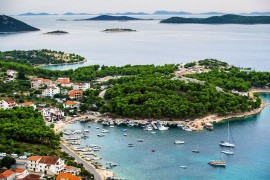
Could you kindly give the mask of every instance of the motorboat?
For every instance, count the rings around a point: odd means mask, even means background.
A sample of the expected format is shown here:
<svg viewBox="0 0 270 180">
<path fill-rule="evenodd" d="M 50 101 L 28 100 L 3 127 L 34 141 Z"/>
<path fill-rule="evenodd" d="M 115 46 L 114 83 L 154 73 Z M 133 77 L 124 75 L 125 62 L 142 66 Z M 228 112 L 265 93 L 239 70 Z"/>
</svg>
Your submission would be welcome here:
<svg viewBox="0 0 270 180">
<path fill-rule="evenodd" d="M 100 133 L 96 135 L 99 137 L 101 137 L 106 136 L 104 134 Z"/>
<path fill-rule="evenodd" d="M 145 125 L 144 130 L 151 131 L 153 130 L 153 127 L 151 126 L 146 126 Z"/>
<path fill-rule="evenodd" d="M 228 155 L 234 155 L 234 152 L 229 150 L 224 150 L 220 152 Z"/>
<path fill-rule="evenodd" d="M 152 131 L 151 134 L 156 134 L 156 132 L 154 131 Z"/>
<path fill-rule="evenodd" d="M 164 131 L 169 129 L 170 128 L 162 125 L 157 128 L 161 131 Z"/>
<path fill-rule="evenodd" d="M 180 168 L 185 169 L 187 169 L 187 166 L 182 165 L 181 167 L 180 165 Z"/>
<path fill-rule="evenodd" d="M 143 142 L 145 140 L 141 139 L 136 140 L 139 142 Z"/>
<path fill-rule="evenodd" d="M 114 128 L 114 125 L 111 125 L 108 127 L 113 128 Z"/>
<path fill-rule="evenodd" d="M 175 143 L 173 144 L 184 144 L 186 142 L 181 140 L 177 140 L 173 142 Z"/>
<path fill-rule="evenodd" d="M 200 152 L 198 147 L 197 145 L 196 149 L 193 149 L 192 152 L 195 153 L 199 153 Z"/>
<path fill-rule="evenodd" d="M 211 131 L 213 130 L 213 124 L 211 123 L 205 123 L 204 127 L 208 130 Z"/>
<path fill-rule="evenodd" d="M 126 132 L 124 135 L 125 136 L 127 136 Z"/>
<path fill-rule="evenodd" d="M 103 129 L 100 131 L 103 133 L 109 133 L 109 130 Z"/>
</svg>

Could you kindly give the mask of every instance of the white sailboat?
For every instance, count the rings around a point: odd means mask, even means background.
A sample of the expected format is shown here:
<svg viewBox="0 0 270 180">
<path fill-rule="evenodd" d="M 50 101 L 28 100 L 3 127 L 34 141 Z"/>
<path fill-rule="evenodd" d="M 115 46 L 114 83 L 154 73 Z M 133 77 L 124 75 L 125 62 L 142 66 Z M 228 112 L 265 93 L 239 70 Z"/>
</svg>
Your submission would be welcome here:
<svg viewBox="0 0 270 180">
<path fill-rule="evenodd" d="M 218 144 L 221 146 L 226 147 L 230 147 L 234 148 L 235 146 L 235 144 L 231 143 L 230 142 L 230 136 L 229 123 L 228 124 L 228 132 L 227 141 L 222 141 Z"/>
</svg>

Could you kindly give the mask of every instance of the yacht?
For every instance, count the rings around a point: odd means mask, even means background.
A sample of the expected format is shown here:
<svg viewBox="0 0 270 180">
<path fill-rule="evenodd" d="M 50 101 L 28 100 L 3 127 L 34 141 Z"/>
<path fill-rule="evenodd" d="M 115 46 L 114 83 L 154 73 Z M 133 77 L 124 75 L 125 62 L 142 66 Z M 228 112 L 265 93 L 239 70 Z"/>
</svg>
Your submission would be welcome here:
<svg viewBox="0 0 270 180">
<path fill-rule="evenodd" d="M 229 150 L 224 150 L 220 152 L 228 155 L 234 155 L 234 152 Z"/>
<path fill-rule="evenodd" d="M 230 136 L 229 123 L 228 124 L 228 130 L 227 141 L 222 141 L 218 144 L 221 146 L 226 147 L 230 147 L 234 148 L 236 146 L 232 143 L 230 143 Z"/>
<path fill-rule="evenodd" d="M 175 143 L 173 144 L 184 144 L 186 142 L 181 140 L 177 140 L 173 142 Z"/>
<path fill-rule="evenodd" d="M 225 161 L 217 160 L 214 160 L 210 161 L 207 163 L 213 166 L 221 167 L 225 167 L 226 166 Z"/>
<path fill-rule="evenodd" d="M 166 127 L 162 125 L 158 127 L 160 131 L 164 131 L 169 129 L 169 127 Z"/>
</svg>

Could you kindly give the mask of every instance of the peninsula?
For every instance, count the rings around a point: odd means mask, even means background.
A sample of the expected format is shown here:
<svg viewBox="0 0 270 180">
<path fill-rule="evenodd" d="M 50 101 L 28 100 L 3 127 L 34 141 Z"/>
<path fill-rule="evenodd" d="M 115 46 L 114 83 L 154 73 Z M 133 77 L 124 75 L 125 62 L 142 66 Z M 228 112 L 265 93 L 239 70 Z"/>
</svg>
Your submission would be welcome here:
<svg viewBox="0 0 270 180">
<path fill-rule="evenodd" d="M 31 26 L 23 22 L 9 16 L 4 15 L 0 15 L 0 33 L 11 32 L 20 32 L 35 31 L 39 31 L 39 29 Z"/>
<path fill-rule="evenodd" d="M 55 30 L 57 31 L 52 31 L 44 33 L 45 34 L 57 35 L 70 34 L 68 32 L 59 30 Z"/>
<path fill-rule="evenodd" d="M 183 24 L 189 23 L 198 24 L 270 24 L 270 17 L 268 16 L 244 16 L 229 14 L 221 16 L 214 16 L 206 18 L 189 18 L 177 17 L 173 17 L 160 21 L 160 23 L 164 23 Z"/>
<path fill-rule="evenodd" d="M 32 66 L 52 65 L 55 64 L 69 64 L 85 62 L 87 60 L 83 57 L 72 53 L 65 53 L 61 51 L 54 51 L 46 49 L 41 49 L 43 50 L 39 50 L 19 51 L 21 50 L 8 51 L 0 52 L 0 60 L 2 61 L 9 62 L 13 62 L 20 63 Z"/>
<path fill-rule="evenodd" d="M 117 28 L 114 28 L 110 29 L 106 29 L 101 32 L 136 32 L 136 30 L 130 29 Z"/>
<path fill-rule="evenodd" d="M 96 21 L 126 21 L 141 20 L 146 20 L 144 19 L 137 18 L 126 16 L 117 16 L 105 15 L 101 15 L 93 18 L 83 19 L 78 19 L 81 20 L 87 20 L 91 21 L 89 20 Z"/>
</svg>

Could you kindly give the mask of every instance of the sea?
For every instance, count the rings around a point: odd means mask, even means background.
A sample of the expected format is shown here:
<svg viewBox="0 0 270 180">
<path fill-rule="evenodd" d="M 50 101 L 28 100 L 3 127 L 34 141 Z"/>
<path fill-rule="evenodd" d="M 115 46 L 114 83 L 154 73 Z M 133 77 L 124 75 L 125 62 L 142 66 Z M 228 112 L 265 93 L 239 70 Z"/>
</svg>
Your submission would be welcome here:
<svg viewBox="0 0 270 180">
<path fill-rule="evenodd" d="M 136 16 L 147 19 L 152 18 L 153 20 L 116 22 L 108 21 L 73 21 L 77 19 L 86 19 L 94 16 L 50 16 L 12 16 L 42 30 L 42 31 L 22 33 L 0 34 L 0 51 L 17 50 L 49 49 L 82 55 L 87 59 L 86 63 L 70 65 L 54 66 L 48 66 L 43 68 L 64 70 L 95 64 L 113 66 L 121 66 L 127 64 L 153 64 L 158 65 L 190 62 L 208 58 L 212 58 L 227 62 L 236 66 L 249 67 L 257 71 L 270 71 L 270 25 L 232 25 L 172 24 L 160 24 L 158 20 L 167 18 L 170 16 Z M 66 126 L 65 129 L 90 129 L 89 138 L 82 141 L 81 146 L 95 144 L 101 147 L 101 151 L 96 154 L 102 158 L 101 163 L 109 161 L 119 164 L 112 169 L 117 177 L 126 178 L 132 180 L 187 180 L 199 179 L 222 180 L 253 180 L 270 179 L 270 145 L 269 141 L 270 115 L 270 107 L 266 107 L 261 113 L 249 117 L 230 120 L 230 129 L 236 146 L 234 150 L 235 154 L 230 156 L 226 155 L 221 156 L 221 152 L 224 148 L 219 147 L 219 141 L 227 139 L 227 122 L 216 124 L 213 131 L 188 132 L 172 127 L 167 131 L 162 132 L 158 131 L 154 134 L 144 131 L 138 127 L 131 127 L 116 126 L 113 128 L 103 127 L 111 131 L 104 137 L 96 137 L 100 130 L 95 127 L 103 128 L 101 124 L 92 122 L 84 123 L 79 122 Z M 137 32 L 123 33 L 105 33 L 100 31 L 109 28 L 128 28 L 137 30 Z M 226 168 L 216 168 L 207 164 L 208 161 L 221 158 L 226 161 Z M 42 33 L 55 30 L 63 30 L 71 33 L 66 35 L 46 35 Z M 270 94 L 259 94 L 263 100 L 270 102 Z M 185 140 L 185 145 L 175 145 L 174 140 Z M 198 146 L 201 153 L 196 154 L 191 151 Z M 127 136 L 123 136 L 122 128 L 127 128 Z M 136 147 L 128 147 L 128 143 L 133 143 Z M 136 142 L 140 138 L 144 139 L 144 142 Z M 179 168 L 187 165 L 187 169 Z"/>
<path fill-rule="evenodd" d="M 199 179 L 206 180 L 265 180 L 270 179 L 270 165 L 269 154 L 270 150 L 269 135 L 270 119 L 270 107 L 268 106 L 259 114 L 243 118 L 234 119 L 214 125 L 214 131 L 187 132 L 176 127 L 172 127 L 167 131 L 161 131 L 155 130 L 155 134 L 144 130 L 140 127 L 114 126 L 114 128 L 93 122 L 78 122 L 74 124 L 70 124 L 63 129 L 68 130 L 82 130 L 89 129 L 89 139 L 82 139 L 80 147 L 94 144 L 100 146 L 101 150 L 96 152 L 97 156 L 103 158 L 99 161 L 105 166 L 106 162 L 113 162 L 119 165 L 112 169 L 116 177 L 132 180 L 195 180 Z M 228 149 L 219 146 L 219 142 L 223 140 L 227 140 L 228 125 L 228 121 L 230 125 L 231 142 L 233 138 L 236 147 L 231 149 L 235 155 L 222 155 L 220 151 Z M 210 160 L 219 160 L 221 159 L 226 162 L 226 167 L 214 167 L 207 164 Z M 259 96 L 266 102 L 270 102 L 270 93 L 263 93 Z M 111 131 L 103 137 L 96 136 L 101 132 L 101 128 Z M 174 140 L 183 140 L 186 144 L 178 145 L 174 144 Z M 192 150 L 198 148 L 201 153 L 193 153 Z M 130 143 L 134 144 L 134 147 L 127 147 Z M 143 142 L 137 142 L 138 139 L 143 139 Z M 181 168 L 180 166 L 186 166 L 186 169 Z M 127 132 L 121 131 L 127 128 Z M 125 132 L 128 136 L 124 136 Z"/>
<path fill-rule="evenodd" d="M 93 17 L 96 15 L 86 16 L 72 16 L 53 15 L 49 16 L 11 16 L 40 29 L 42 31 L 32 32 L 0 35 L 0 51 L 4 51 L 18 49 L 22 50 L 45 49 L 49 49 L 74 53 L 84 56 L 88 61 L 83 64 L 56 66 L 49 66 L 48 69 L 66 69 L 95 64 L 113 66 L 122 66 L 128 64 L 154 64 L 159 65 L 175 63 L 184 63 L 208 58 L 212 58 L 227 62 L 236 66 L 246 67 L 250 67 L 258 71 L 269 71 L 270 59 L 270 25 L 214 25 L 192 24 L 162 24 L 158 22 L 162 19 L 165 19 L 171 16 L 162 16 L 148 15 L 135 17 L 146 19 L 155 19 L 149 21 L 145 20 L 141 21 L 74 21 L 77 19 L 84 19 Z M 114 33 L 105 33 L 101 31 L 110 28 L 128 28 L 136 30 L 138 32 Z M 71 33 L 66 35 L 45 35 L 46 31 L 62 30 Z M 189 15 L 188 17 L 208 17 L 205 15 Z"/>
</svg>

